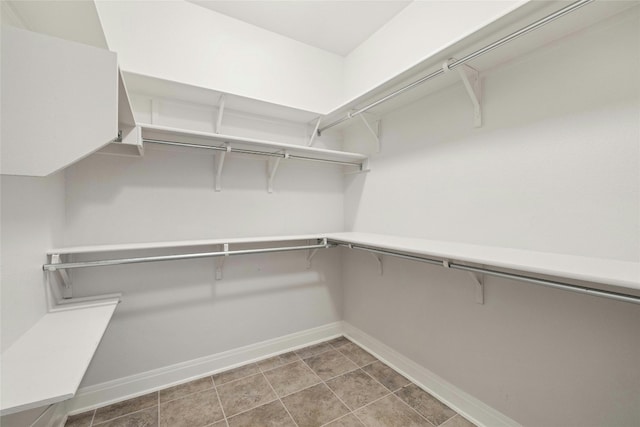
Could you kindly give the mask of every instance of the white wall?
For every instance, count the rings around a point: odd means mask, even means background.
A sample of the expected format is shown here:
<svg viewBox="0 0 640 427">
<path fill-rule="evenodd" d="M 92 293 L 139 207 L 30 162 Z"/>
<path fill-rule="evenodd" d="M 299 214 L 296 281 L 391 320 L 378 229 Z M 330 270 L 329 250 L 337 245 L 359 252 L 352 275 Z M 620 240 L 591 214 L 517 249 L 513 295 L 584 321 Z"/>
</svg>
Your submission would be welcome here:
<svg viewBox="0 0 640 427">
<path fill-rule="evenodd" d="M 489 1 L 478 0 L 464 1 L 431 1 L 414 1 L 399 13 L 391 20 L 345 57 L 344 69 L 344 87 L 343 102 L 360 96 L 425 60 L 435 55 L 447 47 L 494 21 L 527 2 L 527 0 Z"/>
<path fill-rule="evenodd" d="M 342 316 L 339 252 L 323 251 L 314 257 L 312 269 L 306 270 L 306 251 L 288 253 L 234 257 L 225 260 L 223 281 L 214 280 L 215 261 L 211 259 L 126 266 L 73 271 L 75 296 L 123 291 L 123 298 L 83 382 L 87 386 L 206 356 L 340 320 Z M 154 149 L 148 144 L 143 158 L 134 158 L 94 155 L 67 169 L 67 241 L 70 245 L 298 234 L 343 230 L 343 179 L 341 170 L 328 166 L 291 161 L 281 163 L 272 194 L 266 192 L 266 160 L 261 157 L 228 156 L 224 166 L 222 192 L 214 192 L 214 156 L 208 152 Z M 171 118 L 161 116 L 165 125 Z"/>
<path fill-rule="evenodd" d="M 639 16 L 638 7 L 577 35 L 551 45 L 485 74 L 483 104 L 486 123 L 482 129 L 473 129 L 471 105 L 461 86 L 451 87 L 383 117 L 383 153 L 372 161 L 372 173 L 348 179 L 345 199 L 346 229 L 635 261 L 640 260 L 640 128 L 638 124 L 640 101 L 640 57 Z M 640 393 L 640 340 L 636 331 L 640 320 L 640 307 L 486 276 L 485 305 L 475 305 L 473 280 L 466 274 L 386 257 L 382 278 L 368 255 L 349 251 L 343 263 L 345 320 L 522 424 L 536 426 L 631 426 L 640 423 L 637 397 Z M 354 131 L 345 138 L 348 146 L 367 144 L 366 135 Z"/>
<path fill-rule="evenodd" d="M 58 173 L 46 178 L 1 176 L 1 213 L 0 222 L 1 260 L 0 277 L 2 350 L 5 350 L 42 317 L 46 313 L 45 274 L 42 270 L 42 265 L 47 261 L 45 251 L 61 243 L 64 220 L 64 203 L 65 197 L 64 174 Z"/>
<path fill-rule="evenodd" d="M 118 52 L 120 65 L 123 70 L 253 98 L 310 111 L 323 112 L 333 108 L 342 92 L 342 57 L 245 23 L 185 1 L 151 2 L 125 2 L 97 1 L 97 7 L 110 49 Z"/>
</svg>

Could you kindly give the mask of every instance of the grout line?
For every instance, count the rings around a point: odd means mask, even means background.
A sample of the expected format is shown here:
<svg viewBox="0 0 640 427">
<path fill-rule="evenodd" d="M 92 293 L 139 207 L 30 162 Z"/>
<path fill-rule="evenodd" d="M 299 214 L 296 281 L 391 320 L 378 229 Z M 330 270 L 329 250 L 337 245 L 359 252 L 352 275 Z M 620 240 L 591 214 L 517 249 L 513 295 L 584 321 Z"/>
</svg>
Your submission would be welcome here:
<svg viewBox="0 0 640 427">
<path fill-rule="evenodd" d="M 217 391 L 217 389 L 215 386 L 215 381 L 213 380 L 213 376 L 211 376 L 211 380 L 213 385 L 214 385 L 213 389 L 215 393 L 223 415 L 223 420 L 224 420 L 227 427 L 229 427 L 228 420 L 226 416 L 225 411 L 222 404 L 219 394 Z"/>
<path fill-rule="evenodd" d="M 159 401 L 159 405 L 162 404 L 165 404 L 177 400 L 191 396 L 195 394 L 204 392 L 215 388 L 215 386 L 214 386 L 211 388 L 205 389 L 192 392 L 182 395 L 179 397 L 173 398 L 169 400 L 163 401 L 160 404 L 160 399 Z"/>
<path fill-rule="evenodd" d="M 265 370 L 260 367 L 259 368 L 262 373 L 269 372 L 276 369 L 281 368 L 283 367 L 302 360 L 298 355 L 298 359 L 290 362 L 285 363 L 281 365 L 268 369 Z"/>
<path fill-rule="evenodd" d="M 342 419 L 350 415 L 356 415 L 352 412 L 354 411 L 349 411 L 348 413 L 337 418 L 326 423 L 321 425 L 320 427 L 324 427 L 332 423 Z M 355 418 L 359 420 L 357 417 Z"/>
<path fill-rule="evenodd" d="M 440 427 L 446 427 L 445 424 L 446 424 L 450 421 L 457 416 L 458 416 L 462 417 L 457 413 L 456 414 L 442 423 L 441 422 Z"/>
<path fill-rule="evenodd" d="M 237 416 L 244 414 L 260 407 L 274 402 L 277 400 L 278 400 L 277 397 L 276 398 L 258 405 L 254 406 L 250 408 L 234 414 L 228 417 L 227 419 L 234 418 Z"/>
<path fill-rule="evenodd" d="M 121 418 L 141 412 L 146 411 L 153 408 L 153 406 L 152 406 L 145 408 L 141 409 L 121 415 L 117 417 L 102 421 L 101 422 L 97 424 L 93 424 L 93 419 L 92 422 L 92 426 L 98 426 L 103 425 L 106 423 L 111 422 L 115 420 L 121 419 Z M 94 415 L 94 420 L 95 418 L 95 413 Z"/>
<path fill-rule="evenodd" d="M 93 416 L 92 414 L 91 420 L 89 424 L 89 427 L 91 427 L 93 424 L 97 410 L 98 409 L 94 409 L 93 412 Z"/>
<path fill-rule="evenodd" d="M 158 403 L 157 416 L 157 422 L 158 426 L 159 426 L 161 422 L 160 419 L 160 391 L 157 391 L 157 399 Z"/>
<path fill-rule="evenodd" d="M 299 427 L 297 423 L 284 403 L 274 388 L 269 381 L 267 377 L 266 377 L 263 372 L 263 376 L 265 380 L 272 390 L 276 396 L 278 400 L 284 408 L 288 415 L 295 425 L 297 427 Z"/>
<path fill-rule="evenodd" d="M 223 383 L 219 385 L 215 386 L 215 388 L 219 388 L 238 381 L 257 375 L 262 374 L 262 373 L 259 369 L 258 372 L 252 373 L 242 377 Z M 215 380 L 214 383 L 215 385 Z"/>
<path fill-rule="evenodd" d="M 420 417 L 426 420 L 427 422 L 435 427 L 435 425 L 424 416 L 421 414 L 414 408 L 394 393 L 394 396 L 401 402 L 409 408 L 414 412 Z"/>
</svg>

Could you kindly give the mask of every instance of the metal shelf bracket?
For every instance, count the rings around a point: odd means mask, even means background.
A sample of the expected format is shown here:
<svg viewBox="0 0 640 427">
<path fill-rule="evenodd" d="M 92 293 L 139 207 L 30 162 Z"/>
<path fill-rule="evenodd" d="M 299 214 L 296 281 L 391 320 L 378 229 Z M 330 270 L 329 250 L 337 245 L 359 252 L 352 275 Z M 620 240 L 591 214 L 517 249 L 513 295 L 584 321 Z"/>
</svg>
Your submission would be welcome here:
<svg viewBox="0 0 640 427">
<path fill-rule="evenodd" d="M 380 119 L 377 117 L 372 117 L 371 123 L 365 116 L 366 112 L 358 115 L 366 128 L 376 143 L 376 153 L 380 153 L 381 149 L 381 144 L 379 136 L 380 136 Z"/>
<path fill-rule="evenodd" d="M 319 135 L 318 129 L 319 129 L 322 118 L 323 117 L 319 117 L 317 121 L 313 131 L 312 132 L 309 140 L 307 144 L 308 147 L 312 146 L 317 135 L 318 137 Z"/>
<path fill-rule="evenodd" d="M 273 182 L 281 160 L 289 158 L 289 154 L 285 150 L 284 157 L 270 158 L 268 161 L 267 175 L 268 181 L 268 193 L 273 193 Z"/>
<path fill-rule="evenodd" d="M 474 127 L 482 127 L 482 111 L 481 104 L 482 98 L 480 72 L 479 71 L 465 64 L 463 64 L 456 67 L 455 69 L 463 83 L 474 109 Z M 453 57 L 443 64 L 443 68 L 445 72 L 450 71 L 450 64 L 456 61 Z"/>
<path fill-rule="evenodd" d="M 371 255 L 376 259 L 378 266 L 378 271 L 380 276 L 382 276 L 384 271 L 383 268 L 383 255 L 370 252 Z"/>
<path fill-rule="evenodd" d="M 311 269 L 311 261 L 312 259 L 316 254 L 319 248 L 309 250 L 306 258 L 307 264 L 307 269 Z M 328 240 L 327 238 L 323 238 L 321 242 L 321 244 L 327 246 L 328 244 Z"/>
<path fill-rule="evenodd" d="M 216 120 L 215 129 L 215 133 L 220 133 L 221 131 L 221 125 L 225 107 L 226 95 L 222 94 L 219 99 L 218 111 Z"/>
<path fill-rule="evenodd" d="M 226 154 L 231 152 L 231 147 L 227 144 L 225 144 L 227 150 L 225 151 L 216 152 L 215 156 L 215 191 L 219 192 L 222 188 L 222 182 L 221 177 L 223 169 Z"/>
<path fill-rule="evenodd" d="M 475 283 L 475 291 L 476 303 L 480 304 L 484 304 L 484 275 L 479 273 L 472 272 L 468 272 L 470 276 L 471 276 Z"/>
<path fill-rule="evenodd" d="M 55 269 L 54 271 L 57 273 L 63 285 L 62 291 L 62 295 L 64 299 L 68 299 L 73 297 L 73 291 L 71 278 L 65 269 Z M 51 254 L 51 264 L 61 264 L 62 262 L 60 254 Z"/>
<path fill-rule="evenodd" d="M 226 258 L 230 255 L 226 254 L 225 256 L 217 257 L 215 261 L 216 262 L 215 275 L 215 279 L 218 280 L 222 280 L 223 276 L 223 271 L 224 265 Z M 229 252 L 229 244 L 223 244 L 223 252 Z"/>
</svg>

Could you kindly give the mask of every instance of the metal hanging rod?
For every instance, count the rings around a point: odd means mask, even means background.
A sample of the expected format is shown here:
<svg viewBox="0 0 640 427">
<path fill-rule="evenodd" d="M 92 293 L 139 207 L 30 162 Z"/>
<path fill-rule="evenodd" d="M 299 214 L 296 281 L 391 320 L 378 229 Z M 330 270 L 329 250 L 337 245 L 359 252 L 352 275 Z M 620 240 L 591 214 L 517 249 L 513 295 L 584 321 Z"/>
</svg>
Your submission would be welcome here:
<svg viewBox="0 0 640 427">
<path fill-rule="evenodd" d="M 593 0 L 579 0 L 567 6 L 492 43 L 465 56 L 459 60 L 455 60 L 448 64 L 447 68 L 451 70 L 503 45 L 521 36 L 537 29 L 592 2 Z M 330 123 L 316 130 L 319 135 L 326 130 L 346 121 L 371 109 L 429 80 L 445 73 L 445 68 L 439 68 L 438 70 L 431 73 L 363 107 L 347 113 L 345 116 Z"/>
<path fill-rule="evenodd" d="M 329 241 L 329 244 L 371 252 L 376 254 L 392 256 L 403 259 L 412 260 L 469 272 L 485 274 L 497 277 L 506 278 L 567 291 L 590 295 L 605 298 L 636 304 L 640 304 L 640 296 L 619 293 L 610 291 L 598 290 L 576 285 L 518 274 L 504 272 L 482 267 L 474 267 L 456 263 L 439 260 L 421 256 L 409 255 L 401 253 L 364 246 L 333 241 Z"/>
<path fill-rule="evenodd" d="M 267 253 L 295 251 L 300 250 L 310 250 L 335 247 L 335 244 L 324 241 L 322 243 L 311 245 L 287 247 L 242 250 L 210 252 L 186 254 L 140 257 L 92 261 L 49 264 L 43 264 L 43 271 L 52 271 L 81 268 L 141 263 L 193 259 L 239 255 Z"/>
<path fill-rule="evenodd" d="M 343 166 L 349 166 L 362 167 L 362 164 L 357 162 L 349 162 L 334 160 L 322 159 L 306 156 L 286 154 L 281 152 L 269 152 L 246 149 L 242 149 L 224 146 L 214 146 L 210 145 L 186 143 L 148 138 L 143 138 L 143 143 L 148 143 L 173 146 L 202 149 L 252 155 L 258 155 L 279 158 L 285 158 L 297 160 L 309 161 L 342 165 Z"/>
</svg>

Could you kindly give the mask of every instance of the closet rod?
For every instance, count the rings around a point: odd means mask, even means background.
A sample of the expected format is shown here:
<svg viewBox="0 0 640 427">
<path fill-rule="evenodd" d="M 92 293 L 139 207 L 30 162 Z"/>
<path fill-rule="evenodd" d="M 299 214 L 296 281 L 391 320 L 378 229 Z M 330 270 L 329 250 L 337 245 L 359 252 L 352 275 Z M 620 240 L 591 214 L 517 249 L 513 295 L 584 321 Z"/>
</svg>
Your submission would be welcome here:
<svg viewBox="0 0 640 427">
<path fill-rule="evenodd" d="M 580 0 L 573 3 L 498 40 L 461 58 L 450 63 L 446 66 L 449 70 L 453 69 L 463 64 L 503 45 L 525 34 L 535 30 L 545 25 L 586 5 L 595 0 Z M 429 80 L 445 73 L 444 67 L 437 70 L 431 73 L 363 107 L 350 112 L 345 116 L 318 129 L 317 133 L 319 135 L 326 130 L 346 121 L 371 109 Z"/>
<path fill-rule="evenodd" d="M 321 243 L 321 244 L 287 247 L 226 251 L 210 252 L 187 254 L 169 255 L 142 257 L 104 260 L 50 264 L 43 264 L 43 271 L 54 271 L 58 270 L 104 266 L 130 264 L 151 262 L 180 260 L 239 255 L 267 253 L 317 249 L 334 247 L 337 245 L 330 243 Z"/>
<path fill-rule="evenodd" d="M 150 143 L 154 144 L 175 146 L 191 148 L 205 149 L 219 151 L 243 154 L 268 156 L 269 157 L 285 158 L 297 160 L 312 161 L 316 162 L 336 164 L 344 166 L 351 166 L 362 167 L 361 163 L 322 159 L 312 157 L 296 155 L 290 155 L 280 152 L 269 152 L 221 146 L 214 146 L 199 144 L 186 143 L 154 139 L 147 138 L 143 138 L 143 143 Z"/>
<path fill-rule="evenodd" d="M 570 284 L 518 274 L 502 272 L 482 267 L 475 267 L 449 262 L 448 268 L 477 273 L 490 275 L 558 289 L 626 302 L 640 304 L 640 296 L 619 293 L 610 291 L 598 290 L 576 285 Z M 444 261 L 418 256 L 404 254 L 392 251 L 378 249 L 365 246 L 329 241 L 329 244 L 356 249 L 383 255 L 387 255 L 399 258 L 417 261 L 440 266 L 445 266 Z"/>
</svg>

